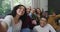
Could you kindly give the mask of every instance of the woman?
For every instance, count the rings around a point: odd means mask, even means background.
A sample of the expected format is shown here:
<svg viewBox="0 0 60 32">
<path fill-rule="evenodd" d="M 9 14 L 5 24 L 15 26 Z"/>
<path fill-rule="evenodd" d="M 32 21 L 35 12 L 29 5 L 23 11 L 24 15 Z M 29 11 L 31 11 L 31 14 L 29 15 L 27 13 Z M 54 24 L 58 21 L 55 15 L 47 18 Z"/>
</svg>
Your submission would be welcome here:
<svg viewBox="0 0 60 32">
<path fill-rule="evenodd" d="M 4 31 L 5 32 L 20 32 L 22 24 L 22 21 L 26 20 L 25 19 L 26 14 L 26 10 L 25 6 L 21 5 L 18 5 L 14 7 L 12 11 L 12 13 L 11 13 L 4 18 L 3 22 L 0 23 L 0 29 L 1 27 L 0 32 Z M 23 19 L 23 17 L 24 17 L 24 18 Z"/>
<path fill-rule="evenodd" d="M 36 10 L 37 17 L 38 16 L 40 18 L 42 12 L 41 11 L 38 7 Z"/>
<path fill-rule="evenodd" d="M 40 25 L 36 26 L 33 28 L 33 32 L 56 32 L 53 27 L 49 24 L 47 22 L 47 18 L 46 17 L 42 17 L 40 20 Z"/>
<path fill-rule="evenodd" d="M 40 18 L 42 15 L 42 13 L 40 9 L 38 8 L 36 9 L 37 21 L 38 26 L 39 24 Z"/>
</svg>

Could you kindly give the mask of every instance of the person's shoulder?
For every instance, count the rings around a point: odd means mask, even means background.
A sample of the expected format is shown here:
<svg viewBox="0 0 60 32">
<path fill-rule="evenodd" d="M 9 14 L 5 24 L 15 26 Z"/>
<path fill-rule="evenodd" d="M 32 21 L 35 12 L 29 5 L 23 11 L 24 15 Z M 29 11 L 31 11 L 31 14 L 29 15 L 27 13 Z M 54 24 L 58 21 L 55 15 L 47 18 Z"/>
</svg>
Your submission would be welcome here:
<svg viewBox="0 0 60 32">
<path fill-rule="evenodd" d="M 14 16 L 10 15 L 8 15 L 4 18 L 12 18 Z"/>
<path fill-rule="evenodd" d="M 4 18 L 6 20 L 11 19 L 9 20 L 13 19 L 13 16 L 12 15 L 8 15 Z"/>
<path fill-rule="evenodd" d="M 47 25 L 50 25 L 48 22 Z"/>
<path fill-rule="evenodd" d="M 6 17 L 12 17 L 12 15 L 6 15 Z"/>
<path fill-rule="evenodd" d="M 33 28 L 39 28 L 41 26 L 39 25 L 38 25 Z"/>
<path fill-rule="evenodd" d="M 48 27 L 52 27 L 52 25 L 48 24 L 47 25 Z"/>
</svg>

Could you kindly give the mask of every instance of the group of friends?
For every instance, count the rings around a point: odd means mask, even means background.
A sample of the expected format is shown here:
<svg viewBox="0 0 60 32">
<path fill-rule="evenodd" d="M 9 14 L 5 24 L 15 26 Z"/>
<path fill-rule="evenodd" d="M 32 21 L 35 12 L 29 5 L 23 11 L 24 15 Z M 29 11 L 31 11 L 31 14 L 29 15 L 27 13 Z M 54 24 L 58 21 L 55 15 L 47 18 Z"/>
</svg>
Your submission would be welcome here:
<svg viewBox="0 0 60 32">
<path fill-rule="evenodd" d="M 51 26 L 48 22 L 48 12 L 43 12 L 39 9 L 41 8 L 35 8 L 37 9 L 33 8 L 30 8 L 32 7 L 27 8 L 23 5 L 18 5 L 16 6 L 15 6 L 11 12 L 12 13 L 10 13 L 7 15 L 6 16 L 4 19 L 0 19 L 0 32 L 56 32 L 52 25 Z M 55 14 L 52 15 L 55 16 Z"/>
</svg>

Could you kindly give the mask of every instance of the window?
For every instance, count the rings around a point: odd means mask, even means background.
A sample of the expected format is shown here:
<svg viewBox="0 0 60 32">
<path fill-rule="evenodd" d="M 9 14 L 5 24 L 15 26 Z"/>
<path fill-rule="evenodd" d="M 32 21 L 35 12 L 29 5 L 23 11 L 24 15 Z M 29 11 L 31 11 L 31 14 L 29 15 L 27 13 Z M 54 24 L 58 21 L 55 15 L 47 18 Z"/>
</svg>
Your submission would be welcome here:
<svg viewBox="0 0 60 32">
<path fill-rule="evenodd" d="M 0 0 L 0 17 L 3 16 L 4 16 L 10 12 L 12 11 L 10 10 L 14 8 L 13 7 L 19 4 L 25 5 L 27 7 L 32 6 L 32 0 Z"/>
<path fill-rule="evenodd" d="M 0 16 L 5 16 L 11 9 L 10 1 L 8 0 L 0 0 Z"/>
<path fill-rule="evenodd" d="M 14 0 L 14 6 L 20 4 L 27 6 L 27 7 L 32 6 L 32 0 Z"/>
</svg>

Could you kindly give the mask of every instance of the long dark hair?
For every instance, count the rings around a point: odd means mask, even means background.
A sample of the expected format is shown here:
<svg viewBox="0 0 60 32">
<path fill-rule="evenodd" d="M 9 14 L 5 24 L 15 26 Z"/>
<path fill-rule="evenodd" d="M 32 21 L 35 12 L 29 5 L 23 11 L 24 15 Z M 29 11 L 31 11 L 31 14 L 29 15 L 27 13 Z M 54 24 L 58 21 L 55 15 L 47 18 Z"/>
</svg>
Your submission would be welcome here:
<svg viewBox="0 0 60 32">
<path fill-rule="evenodd" d="M 7 15 L 13 15 L 11 16 L 15 17 L 17 13 L 16 14 L 16 10 L 20 7 L 23 6 L 25 9 L 24 8 L 25 12 L 24 15 L 19 18 L 20 19 L 23 21 L 25 21 L 27 15 L 26 10 L 26 7 L 23 5 L 19 5 L 15 6 L 10 14 Z"/>
</svg>

